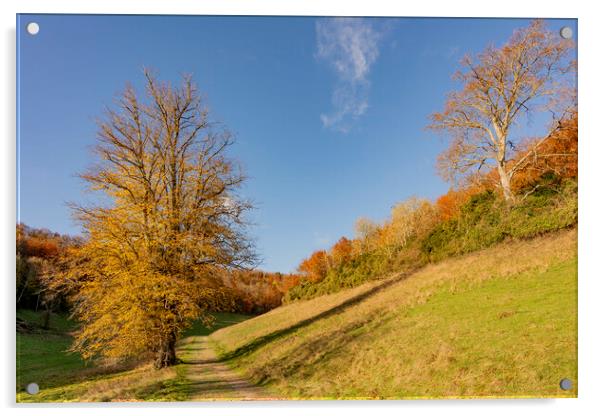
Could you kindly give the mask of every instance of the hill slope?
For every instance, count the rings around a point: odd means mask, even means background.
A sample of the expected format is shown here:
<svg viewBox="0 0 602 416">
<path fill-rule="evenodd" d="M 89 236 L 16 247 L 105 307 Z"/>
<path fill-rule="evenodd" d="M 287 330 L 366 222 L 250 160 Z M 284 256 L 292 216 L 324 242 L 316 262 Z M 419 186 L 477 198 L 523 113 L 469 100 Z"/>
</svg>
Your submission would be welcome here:
<svg viewBox="0 0 602 416">
<path fill-rule="evenodd" d="M 413 398 L 469 396 L 558 397 L 575 397 L 577 393 L 577 303 L 576 230 L 569 230 L 531 240 L 505 243 L 489 249 L 430 265 L 408 276 L 392 276 L 345 291 L 283 306 L 261 316 L 215 332 L 209 339 L 229 365 L 279 396 L 301 398 Z M 559 380 L 566 377 L 573 380 L 574 388 L 568 392 L 559 389 Z"/>
</svg>

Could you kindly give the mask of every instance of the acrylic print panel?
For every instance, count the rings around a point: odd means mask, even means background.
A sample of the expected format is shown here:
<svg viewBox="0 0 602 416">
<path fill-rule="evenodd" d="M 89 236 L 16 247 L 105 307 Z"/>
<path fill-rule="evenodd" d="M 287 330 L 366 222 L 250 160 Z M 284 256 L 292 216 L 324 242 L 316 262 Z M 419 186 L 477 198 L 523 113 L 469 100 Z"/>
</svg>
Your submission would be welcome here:
<svg viewBox="0 0 602 416">
<path fill-rule="evenodd" d="M 55 15 L 18 15 L 18 204 L 16 279 L 17 402 L 461 398 L 576 397 L 577 393 L 577 20 L 391 18 Z"/>
</svg>

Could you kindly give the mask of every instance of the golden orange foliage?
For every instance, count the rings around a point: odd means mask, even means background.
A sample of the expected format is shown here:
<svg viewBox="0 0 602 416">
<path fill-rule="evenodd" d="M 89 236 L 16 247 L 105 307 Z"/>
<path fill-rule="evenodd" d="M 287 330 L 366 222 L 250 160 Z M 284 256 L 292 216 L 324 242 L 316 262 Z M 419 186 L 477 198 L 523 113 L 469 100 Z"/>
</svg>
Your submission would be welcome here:
<svg viewBox="0 0 602 416">
<path fill-rule="evenodd" d="M 364 217 L 361 217 L 356 220 L 355 227 L 356 237 L 354 240 L 354 252 L 361 253 L 372 251 L 378 247 L 381 231 L 381 226 L 372 220 Z"/>
<path fill-rule="evenodd" d="M 34 257 L 49 259 L 57 256 L 59 252 L 58 244 L 56 241 L 49 239 L 37 237 L 30 237 L 28 238 L 24 238 L 22 242 L 22 253 L 27 256 Z"/>
<path fill-rule="evenodd" d="M 295 274 L 286 274 L 274 272 L 266 272 L 259 270 L 237 270 L 227 273 L 224 278 L 224 281 L 234 302 L 233 307 L 235 311 L 245 313 L 262 313 L 282 305 L 282 299 L 286 292 L 299 283 L 300 276 Z"/>
<path fill-rule="evenodd" d="M 332 259 L 332 263 L 333 267 L 337 267 L 342 264 L 350 260 L 352 257 L 354 249 L 352 241 L 345 237 L 341 237 L 330 249 L 330 258 Z"/>
<path fill-rule="evenodd" d="M 518 162 L 522 163 L 517 169 L 514 179 L 513 186 L 517 192 L 523 190 L 527 191 L 535 186 L 534 184 L 546 173 L 553 173 L 560 178 L 576 178 L 578 174 L 578 114 L 576 110 L 563 120 L 543 139 L 529 141 L 524 144 L 524 150 L 518 152 L 511 163 L 514 167 Z"/>
<path fill-rule="evenodd" d="M 182 331 L 198 318 L 210 319 L 206 311 L 213 305 L 220 284 L 219 277 L 224 269 L 241 267 L 252 262 L 254 258 L 251 245 L 244 235 L 244 214 L 251 205 L 237 198 L 235 192 L 244 179 L 236 164 L 224 153 L 233 141 L 227 132 L 213 129 L 196 87 L 187 76 L 179 88 L 159 81 L 146 70 L 146 97 L 141 97 L 129 85 L 118 99 L 116 109 L 109 109 L 99 123 L 98 144 L 95 150 L 100 162 L 81 176 L 93 190 L 102 192 L 112 203 L 107 206 L 73 206 L 77 218 L 82 222 L 87 238 L 86 243 L 75 251 L 56 286 L 64 285 L 72 287 L 75 315 L 82 325 L 76 336 L 73 348 L 87 358 L 103 357 L 120 358 L 153 354 L 156 368 L 176 364 L 175 344 Z"/>
<path fill-rule="evenodd" d="M 426 199 L 411 197 L 404 201 L 397 203 L 391 210 L 390 220 L 386 221 L 381 230 L 382 240 L 382 245 L 391 245 L 401 247 L 406 246 L 410 239 L 423 234 L 423 231 L 430 228 L 436 219 L 436 214 L 434 206 Z"/>
<path fill-rule="evenodd" d="M 474 184 L 459 188 L 458 189 L 450 188 L 447 193 L 441 196 L 436 200 L 435 204 L 440 220 L 445 221 L 454 218 L 459 214 L 461 206 L 467 202 L 470 197 L 482 191 L 484 187 L 477 184 Z"/>
<path fill-rule="evenodd" d="M 314 252 L 311 256 L 303 260 L 299 266 L 297 270 L 309 280 L 309 281 L 316 282 L 323 280 L 326 276 L 329 266 L 329 262 L 327 252 L 324 250 L 319 250 Z"/>
</svg>

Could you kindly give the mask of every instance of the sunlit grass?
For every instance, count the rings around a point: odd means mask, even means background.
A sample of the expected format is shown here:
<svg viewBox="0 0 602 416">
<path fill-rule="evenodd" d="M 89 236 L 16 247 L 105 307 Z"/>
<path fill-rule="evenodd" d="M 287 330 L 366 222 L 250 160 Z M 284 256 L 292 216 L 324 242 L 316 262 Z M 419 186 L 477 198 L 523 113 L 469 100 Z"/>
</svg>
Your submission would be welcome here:
<svg viewBox="0 0 602 416">
<path fill-rule="evenodd" d="M 17 333 L 17 402 L 70 401 L 183 401 L 189 399 L 191 391 L 186 375 L 186 364 L 180 364 L 170 368 L 154 370 L 150 364 L 143 363 L 133 368 L 133 365 L 109 368 L 97 367 L 91 364 L 87 365 L 77 354 L 67 352 L 72 340 L 69 332 L 75 328 L 73 323 L 61 315 L 53 315 L 51 321 L 51 331 L 37 330 L 28 334 Z M 210 328 L 204 327 L 201 322 L 197 322 L 185 333 L 185 337 L 209 334 L 217 329 L 248 319 L 245 315 L 225 313 L 215 313 L 215 324 Z M 29 311 L 19 311 L 18 315 L 29 322 L 41 323 L 40 314 Z M 40 387 L 40 392 L 33 397 L 24 391 L 29 382 L 36 382 Z M 184 338 L 178 352 L 179 358 L 185 360 L 190 357 L 191 352 L 187 350 L 187 342 Z"/>
<path fill-rule="evenodd" d="M 577 307 L 576 230 L 532 240 L 510 243 L 429 266 L 409 277 L 348 306 L 344 303 L 380 283 L 372 283 L 352 290 L 289 305 L 243 323 L 214 333 L 211 337 L 230 364 L 281 396 L 303 398 L 357 398 L 500 397 L 575 397 L 577 389 L 576 320 Z M 576 388 L 566 392 L 560 390 L 558 383 L 564 377 L 572 378 Z M 311 316 L 327 310 L 320 319 L 312 320 Z"/>
</svg>

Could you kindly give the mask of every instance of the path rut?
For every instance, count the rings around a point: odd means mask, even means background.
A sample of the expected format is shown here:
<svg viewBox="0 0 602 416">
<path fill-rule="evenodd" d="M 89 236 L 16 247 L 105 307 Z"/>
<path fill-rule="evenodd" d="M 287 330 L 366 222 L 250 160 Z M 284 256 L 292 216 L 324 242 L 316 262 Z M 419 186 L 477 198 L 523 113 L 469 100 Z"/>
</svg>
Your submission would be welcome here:
<svg viewBox="0 0 602 416">
<path fill-rule="evenodd" d="M 183 361 L 186 365 L 186 376 L 190 384 L 192 391 L 190 401 L 220 400 L 271 400 L 275 399 L 261 387 L 257 386 L 234 372 L 227 365 L 220 361 L 210 345 L 207 336 L 194 336 L 186 339 L 182 349 L 185 353 Z"/>
</svg>

